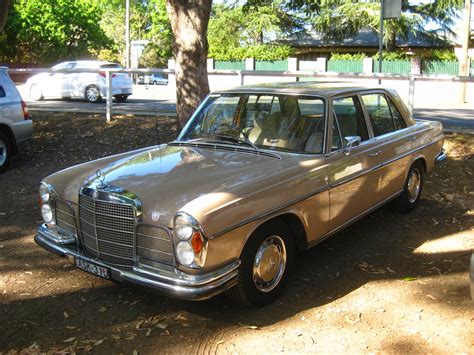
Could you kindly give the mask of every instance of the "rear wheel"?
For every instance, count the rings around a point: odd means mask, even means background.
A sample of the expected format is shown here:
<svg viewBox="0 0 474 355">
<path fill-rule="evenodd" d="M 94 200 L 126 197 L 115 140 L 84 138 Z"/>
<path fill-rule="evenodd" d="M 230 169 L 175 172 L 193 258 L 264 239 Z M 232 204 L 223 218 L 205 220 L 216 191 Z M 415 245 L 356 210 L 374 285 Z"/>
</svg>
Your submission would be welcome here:
<svg viewBox="0 0 474 355">
<path fill-rule="evenodd" d="M 85 96 L 86 100 L 92 103 L 96 103 L 100 101 L 101 99 L 100 91 L 98 87 L 95 85 L 91 85 L 87 87 L 85 91 Z"/>
<path fill-rule="evenodd" d="M 419 202 L 421 195 L 423 184 L 423 177 L 424 169 L 423 165 L 420 160 L 412 164 L 408 173 L 402 193 L 394 200 L 394 204 L 397 210 L 401 212 L 406 213 L 410 212 L 415 209 Z"/>
<path fill-rule="evenodd" d="M 228 297 L 238 303 L 248 306 L 262 306 L 270 303 L 276 300 L 281 293 L 293 268 L 295 248 L 294 240 L 287 225 L 279 221 L 275 221 L 261 227 L 250 237 L 245 246 L 241 256 L 241 264 L 239 269 L 238 284 L 231 289 L 227 291 Z"/>
<path fill-rule="evenodd" d="M 39 85 L 35 84 L 33 84 L 30 88 L 30 90 L 29 95 L 31 99 L 35 101 L 39 101 L 43 99 L 44 98 L 41 87 Z"/>
<path fill-rule="evenodd" d="M 114 96 L 117 102 L 122 103 L 120 102 L 125 102 L 128 98 L 129 95 L 118 95 Z"/>
<path fill-rule="evenodd" d="M 4 132 L 0 131 L 0 172 L 2 172 L 6 171 L 11 161 L 11 159 L 13 152 L 13 143 L 8 135 Z"/>
</svg>

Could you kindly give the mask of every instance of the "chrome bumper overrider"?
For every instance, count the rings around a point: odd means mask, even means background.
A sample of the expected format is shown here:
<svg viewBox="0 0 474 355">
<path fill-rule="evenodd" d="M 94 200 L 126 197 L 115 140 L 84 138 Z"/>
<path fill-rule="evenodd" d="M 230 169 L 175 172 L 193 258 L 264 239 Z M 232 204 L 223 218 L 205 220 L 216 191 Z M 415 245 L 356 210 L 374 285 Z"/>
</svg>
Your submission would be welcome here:
<svg viewBox="0 0 474 355">
<path fill-rule="evenodd" d="M 437 156 L 435 160 L 436 163 L 440 163 L 444 161 L 445 159 L 446 161 L 447 155 L 445 153 L 444 148 Z"/>
<path fill-rule="evenodd" d="M 132 268 L 123 268 L 101 262 L 87 256 L 82 251 L 79 247 L 74 244 L 59 244 L 51 238 L 55 236 L 44 224 L 38 228 L 37 233 L 34 239 L 37 244 L 49 251 L 72 260 L 77 257 L 103 267 L 109 268 L 111 272 L 111 279 L 118 281 L 139 285 L 169 296 L 181 299 L 190 300 L 203 300 L 214 296 L 235 285 L 237 281 L 238 269 L 241 261 L 236 261 L 217 270 L 212 272 L 200 275 L 193 275 L 184 273 L 170 266 L 164 265 L 162 269 L 158 269 L 145 266 L 136 266 Z"/>
</svg>

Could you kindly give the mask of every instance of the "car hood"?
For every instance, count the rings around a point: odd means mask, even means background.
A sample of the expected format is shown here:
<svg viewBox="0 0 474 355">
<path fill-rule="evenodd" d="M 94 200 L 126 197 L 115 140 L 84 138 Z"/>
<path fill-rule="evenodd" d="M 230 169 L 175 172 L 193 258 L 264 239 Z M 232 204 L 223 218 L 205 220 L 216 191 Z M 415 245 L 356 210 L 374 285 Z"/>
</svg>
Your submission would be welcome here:
<svg viewBox="0 0 474 355">
<path fill-rule="evenodd" d="M 80 165 L 55 174 L 46 179 L 64 199 L 77 204 L 79 189 L 84 186 L 102 184 L 120 188 L 135 194 L 142 202 L 144 223 L 157 224 L 172 227 L 172 220 L 177 211 L 183 211 L 189 213 L 205 227 L 212 229 L 211 234 L 219 229 L 216 217 L 221 210 L 226 210 L 238 220 L 238 215 L 247 216 L 253 211 L 256 213 L 276 203 L 273 199 L 280 189 L 297 185 L 298 177 L 307 168 L 296 155 L 285 156 L 281 159 L 274 157 L 256 154 L 250 150 L 230 151 L 215 149 L 167 145 L 163 145 L 103 159 Z M 320 161 L 312 157 L 310 166 L 319 165 Z M 101 173 L 100 180 L 96 175 L 99 168 Z M 281 198 L 286 199 L 285 193 L 281 193 Z"/>
</svg>

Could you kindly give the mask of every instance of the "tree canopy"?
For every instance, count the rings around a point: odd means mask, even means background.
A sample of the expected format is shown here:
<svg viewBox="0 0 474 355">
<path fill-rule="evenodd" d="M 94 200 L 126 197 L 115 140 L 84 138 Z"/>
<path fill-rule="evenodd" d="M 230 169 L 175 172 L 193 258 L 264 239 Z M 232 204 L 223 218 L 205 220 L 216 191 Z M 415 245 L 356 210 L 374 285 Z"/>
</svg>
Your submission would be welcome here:
<svg viewBox="0 0 474 355">
<path fill-rule="evenodd" d="M 78 58 L 89 55 L 90 50 L 105 48 L 111 44 L 99 24 L 100 20 L 100 11 L 95 0 L 78 0 L 74 1 L 64 0 L 50 0 L 46 2 L 41 0 L 18 0 L 13 2 L 4 32 L 0 34 L 0 61 L 23 63 L 34 62 L 49 63 L 64 59 Z"/>
</svg>

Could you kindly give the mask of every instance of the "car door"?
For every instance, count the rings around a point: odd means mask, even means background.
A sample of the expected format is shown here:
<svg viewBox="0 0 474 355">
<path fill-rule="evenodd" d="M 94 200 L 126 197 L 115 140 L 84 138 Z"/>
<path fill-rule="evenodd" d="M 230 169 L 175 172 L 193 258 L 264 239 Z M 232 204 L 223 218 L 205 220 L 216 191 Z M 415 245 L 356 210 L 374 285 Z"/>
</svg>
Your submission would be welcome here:
<svg viewBox="0 0 474 355">
<path fill-rule="evenodd" d="M 330 142 L 329 153 L 326 158 L 328 162 L 328 176 L 330 188 L 330 231 L 339 229 L 375 206 L 378 202 L 377 187 L 379 185 L 380 175 L 377 169 L 378 162 L 375 155 L 377 147 L 360 102 L 360 97 L 356 94 L 347 96 L 337 97 L 332 100 L 332 118 L 329 141 Z M 348 149 L 346 137 L 360 137 L 360 143 Z"/>
<path fill-rule="evenodd" d="M 402 190 L 405 180 L 405 175 L 410 157 L 408 154 L 412 148 L 412 143 L 415 137 L 411 132 L 398 109 L 387 93 L 383 91 L 375 91 L 361 94 L 361 101 L 367 114 L 373 133 L 376 147 L 374 161 L 376 161 L 380 171 L 380 179 L 377 188 L 379 198 L 382 200 L 389 198 L 398 193 Z"/>
<path fill-rule="evenodd" d="M 48 74 L 49 75 L 41 85 L 42 87 L 43 93 L 45 96 L 62 97 L 67 97 L 71 95 L 65 91 L 67 91 L 67 83 L 71 74 L 70 73 L 63 72 L 69 70 L 73 67 L 73 63 L 67 62 L 66 63 L 62 63 L 53 67 L 53 72 Z"/>
</svg>

